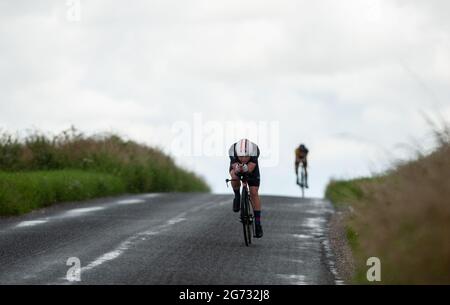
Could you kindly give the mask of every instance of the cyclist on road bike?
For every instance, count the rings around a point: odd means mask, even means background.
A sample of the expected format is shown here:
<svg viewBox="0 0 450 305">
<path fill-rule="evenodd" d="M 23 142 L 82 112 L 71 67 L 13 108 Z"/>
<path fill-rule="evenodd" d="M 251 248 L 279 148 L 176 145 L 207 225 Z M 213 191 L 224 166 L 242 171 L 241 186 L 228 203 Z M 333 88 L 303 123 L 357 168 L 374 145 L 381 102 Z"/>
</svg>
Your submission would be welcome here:
<svg viewBox="0 0 450 305">
<path fill-rule="evenodd" d="M 261 201 L 258 192 L 260 184 L 260 173 L 258 164 L 258 160 L 260 153 L 259 147 L 257 145 L 246 139 L 242 139 L 231 146 L 229 150 L 230 163 L 229 172 L 232 179 L 238 181 L 231 181 L 231 182 L 235 196 L 233 203 L 233 212 L 239 212 L 240 208 L 240 189 L 241 183 L 238 176 L 244 174 L 246 175 L 249 188 L 250 196 L 254 211 L 255 221 L 255 234 L 257 238 L 261 238 L 263 236 L 263 232 L 261 224 Z"/>
<path fill-rule="evenodd" d="M 295 150 L 295 172 L 297 176 L 297 184 L 301 186 L 303 186 L 299 181 L 298 174 L 299 163 L 303 163 L 305 170 L 305 187 L 308 188 L 308 181 L 307 162 L 307 156 L 309 151 L 304 144 L 299 145 Z"/>
</svg>

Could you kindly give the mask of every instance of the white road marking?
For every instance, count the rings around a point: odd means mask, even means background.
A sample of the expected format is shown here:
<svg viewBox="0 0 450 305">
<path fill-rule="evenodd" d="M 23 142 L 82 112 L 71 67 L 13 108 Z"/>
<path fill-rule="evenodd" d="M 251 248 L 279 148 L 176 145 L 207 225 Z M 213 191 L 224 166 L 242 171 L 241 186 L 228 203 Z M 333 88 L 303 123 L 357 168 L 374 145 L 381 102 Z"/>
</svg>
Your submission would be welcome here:
<svg viewBox="0 0 450 305">
<path fill-rule="evenodd" d="M 305 222 L 304 221 L 303 226 L 309 229 L 311 229 L 310 230 L 314 236 L 321 236 L 324 232 L 324 225 L 326 221 L 324 218 L 320 217 L 315 217 L 313 218 L 307 218 Z"/>
<path fill-rule="evenodd" d="M 81 268 L 81 272 L 85 271 L 90 270 L 108 261 L 114 260 L 118 257 L 125 251 L 129 248 L 132 243 L 132 242 L 131 238 L 121 243 L 116 249 L 105 254 L 99 257 L 95 260 L 85 267 Z"/>
<path fill-rule="evenodd" d="M 330 271 L 333 274 L 335 283 L 337 285 L 343 285 L 344 283 L 345 282 L 341 279 L 339 277 L 334 259 L 334 256 L 332 252 L 330 244 L 327 238 L 325 238 L 322 242 L 327 261 L 327 264 Z"/>
<path fill-rule="evenodd" d="M 234 198 L 230 196 L 230 199 L 224 200 L 222 200 L 218 202 L 211 202 L 205 209 L 205 210 L 209 210 L 212 209 L 226 205 L 229 205 L 231 210 L 233 199 Z"/>
<path fill-rule="evenodd" d="M 292 234 L 292 236 L 293 236 L 300 239 L 308 239 L 313 238 L 313 236 L 301 234 Z"/>
<path fill-rule="evenodd" d="M 70 210 L 63 214 L 63 216 L 68 216 L 70 217 L 77 216 L 88 213 L 96 211 L 105 209 L 105 207 L 92 207 L 88 208 L 82 208 Z"/>
<path fill-rule="evenodd" d="M 48 220 L 33 220 L 31 221 L 25 221 L 21 222 L 15 226 L 18 228 L 23 227 L 29 227 L 44 223 L 48 222 Z"/>
<path fill-rule="evenodd" d="M 290 259 L 289 261 L 301 264 L 304 264 L 304 261 L 300 259 Z"/>
<path fill-rule="evenodd" d="M 161 231 L 153 230 L 148 230 L 150 231 L 146 231 L 141 234 L 143 235 L 147 235 L 151 236 L 153 235 L 157 235 L 161 233 Z"/>
<path fill-rule="evenodd" d="M 292 274 L 277 274 L 277 276 L 283 279 L 288 281 L 290 285 L 305 285 L 309 284 L 305 281 L 305 277 L 304 275 Z"/>
<path fill-rule="evenodd" d="M 179 222 L 181 222 L 185 220 L 186 220 L 186 218 L 180 217 L 176 218 L 175 218 L 168 221 L 167 224 L 169 226 L 173 225 Z"/>
<path fill-rule="evenodd" d="M 67 211 L 60 215 L 57 215 L 43 219 L 32 220 L 28 221 L 23 221 L 14 226 L 14 228 L 20 228 L 34 226 L 46 223 L 54 219 L 58 219 L 68 217 L 74 217 L 101 210 L 111 207 L 112 205 L 105 204 L 105 206 L 97 206 L 86 208 L 82 208 L 74 209 Z M 126 199 L 120 200 L 114 203 L 121 205 L 144 203 L 145 199 L 135 198 Z M 161 195 L 157 193 L 150 193 L 148 194 L 141 195 L 138 197 L 145 198 L 155 198 Z"/>
<path fill-rule="evenodd" d="M 142 199 L 124 199 L 126 200 L 122 200 L 115 202 L 118 204 L 124 205 L 129 204 L 134 204 L 143 203 L 146 201 Z"/>
<path fill-rule="evenodd" d="M 343 285 L 344 281 L 340 278 L 336 267 L 335 258 L 330 245 L 327 234 L 328 229 L 329 229 L 326 223 L 326 218 L 317 216 L 317 217 L 307 218 L 303 225 L 305 227 L 309 229 L 315 237 L 320 237 L 322 247 L 326 257 L 326 261 L 329 271 L 333 274 L 335 285 Z M 334 211 L 331 205 L 327 201 L 321 200 L 315 200 L 314 204 L 315 208 L 308 211 L 308 213 L 317 215 L 321 215 L 332 214 Z"/>
<path fill-rule="evenodd" d="M 121 255 L 133 245 L 141 240 L 145 240 L 145 236 L 150 236 L 159 234 L 165 231 L 170 227 L 176 224 L 185 220 L 186 213 L 182 213 L 170 219 L 164 224 L 143 232 L 141 232 L 130 237 L 121 243 L 119 245 L 117 248 L 99 257 L 85 267 L 81 268 L 81 272 L 90 270 L 106 262 L 113 260 L 117 258 Z"/>
<path fill-rule="evenodd" d="M 142 198 L 154 198 L 159 196 L 162 194 L 156 193 L 148 193 L 150 194 L 145 194 L 139 196 Z"/>
</svg>

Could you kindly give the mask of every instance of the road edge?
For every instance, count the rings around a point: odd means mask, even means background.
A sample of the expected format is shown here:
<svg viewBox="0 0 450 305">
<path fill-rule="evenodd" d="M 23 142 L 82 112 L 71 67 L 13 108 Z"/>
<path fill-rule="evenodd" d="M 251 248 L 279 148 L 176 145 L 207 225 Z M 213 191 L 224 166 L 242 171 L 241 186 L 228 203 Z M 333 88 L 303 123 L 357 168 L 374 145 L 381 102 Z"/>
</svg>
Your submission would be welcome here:
<svg viewBox="0 0 450 305">
<path fill-rule="evenodd" d="M 335 212 L 331 216 L 329 223 L 328 238 L 330 242 L 330 246 L 333 253 L 335 257 L 336 263 L 336 270 L 340 279 L 344 280 L 344 284 L 351 284 L 355 273 L 355 263 L 351 248 L 348 242 L 346 235 L 345 224 L 345 220 L 348 216 L 350 212 L 339 208 L 335 208 Z"/>
</svg>

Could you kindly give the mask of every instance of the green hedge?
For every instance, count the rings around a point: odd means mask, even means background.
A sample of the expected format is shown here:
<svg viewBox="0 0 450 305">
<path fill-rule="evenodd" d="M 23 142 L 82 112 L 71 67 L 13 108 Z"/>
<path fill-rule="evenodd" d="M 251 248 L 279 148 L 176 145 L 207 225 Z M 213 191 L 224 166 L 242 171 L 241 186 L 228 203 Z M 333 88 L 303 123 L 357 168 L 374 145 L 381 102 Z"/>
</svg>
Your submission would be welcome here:
<svg viewBox="0 0 450 305">
<path fill-rule="evenodd" d="M 129 140 L 124 139 L 117 135 L 108 133 L 86 136 L 73 127 L 53 137 L 37 132 L 28 135 L 25 139 L 21 139 L 4 132 L 0 134 L 0 172 L 4 172 L 0 178 L 0 215 L 20 214 L 45 205 L 68 200 L 79 200 L 120 193 L 169 192 L 209 192 L 210 188 L 203 178 L 190 171 L 178 166 L 172 158 L 159 149 Z"/>
</svg>

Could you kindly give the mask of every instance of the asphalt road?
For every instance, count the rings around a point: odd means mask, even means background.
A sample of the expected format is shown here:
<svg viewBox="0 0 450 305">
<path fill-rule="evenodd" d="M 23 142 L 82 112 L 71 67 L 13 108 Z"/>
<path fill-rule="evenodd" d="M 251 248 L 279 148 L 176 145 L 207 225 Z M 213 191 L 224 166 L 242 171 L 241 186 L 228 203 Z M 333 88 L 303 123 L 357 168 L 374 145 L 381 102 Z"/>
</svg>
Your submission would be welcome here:
<svg viewBox="0 0 450 305">
<path fill-rule="evenodd" d="M 296 284 L 335 284 L 340 282 L 335 273 L 334 264 L 327 237 L 327 225 L 333 209 L 329 202 L 321 199 L 303 199 L 288 197 L 262 196 L 264 237 L 254 241 L 250 247 L 246 247 L 243 240 L 242 227 L 238 220 L 238 215 L 232 212 L 231 195 L 196 194 L 173 193 L 137 195 L 87 201 L 82 203 L 69 203 L 37 211 L 24 216 L 0 219 L 0 284 L 146 284 L 253 285 L 264 284 L 273 285 Z M 68 259 L 74 257 L 79 259 L 81 268 L 79 282 L 72 265 L 67 265 Z"/>
</svg>

